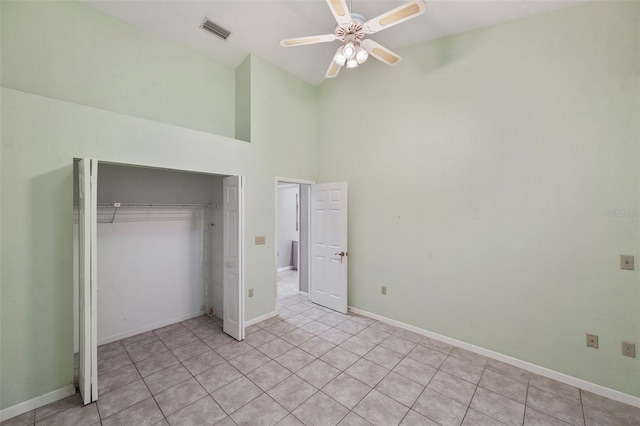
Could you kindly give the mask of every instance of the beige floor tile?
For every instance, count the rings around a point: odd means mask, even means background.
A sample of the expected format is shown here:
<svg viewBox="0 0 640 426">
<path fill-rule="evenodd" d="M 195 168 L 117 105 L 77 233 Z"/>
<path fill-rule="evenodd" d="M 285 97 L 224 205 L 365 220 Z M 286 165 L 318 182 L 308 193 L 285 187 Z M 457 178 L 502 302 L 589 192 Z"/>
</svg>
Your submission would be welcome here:
<svg viewBox="0 0 640 426">
<path fill-rule="evenodd" d="M 393 369 L 403 358 L 403 355 L 381 346 L 376 346 L 364 356 L 364 358 L 377 364 L 389 370 Z"/>
<path fill-rule="evenodd" d="M 469 409 L 466 414 L 462 424 L 464 426 L 504 426 L 504 424 L 493 418 L 472 409 Z"/>
<path fill-rule="evenodd" d="M 132 364 L 131 364 L 119 369 L 105 374 L 99 375 L 98 386 L 98 394 L 100 395 L 114 390 L 140 379 L 142 379 L 136 367 Z"/>
<path fill-rule="evenodd" d="M 481 378 L 484 368 L 471 362 L 450 356 L 443 362 L 440 368 L 442 370 L 467 381 L 478 384 Z"/>
<path fill-rule="evenodd" d="M 299 348 L 312 355 L 317 358 L 320 357 L 327 352 L 337 346 L 317 336 L 298 346 Z"/>
<path fill-rule="evenodd" d="M 192 375 L 196 376 L 212 368 L 221 364 L 225 363 L 224 359 L 213 350 L 209 350 L 194 357 L 184 360 L 182 363 L 189 371 Z"/>
<path fill-rule="evenodd" d="M 524 426 L 569 426 L 570 424 L 555 418 L 549 415 L 534 409 L 530 407 L 526 407 L 525 412 Z"/>
<path fill-rule="evenodd" d="M 438 424 L 429 419 L 425 417 L 413 410 L 409 410 L 400 424 L 402 426 L 439 426 Z"/>
<path fill-rule="evenodd" d="M 526 402 L 527 392 L 528 387 L 526 384 L 499 374 L 487 369 L 486 368 L 479 383 L 479 386 L 485 389 L 489 390 L 520 403 L 523 404 Z"/>
<path fill-rule="evenodd" d="M 148 398 L 124 410 L 117 413 L 112 416 L 102 420 L 102 426 L 115 426 L 128 425 L 145 426 L 166 423 L 163 418 L 163 414 L 158 407 L 153 398 Z"/>
<path fill-rule="evenodd" d="M 519 426 L 523 424 L 524 418 L 525 405 L 504 397 L 495 393 L 482 388 L 478 388 L 471 402 L 470 407 L 479 412 L 497 420 L 507 425 Z"/>
<path fill-rule="evenodd" d="M 307 426 L 330 426 L 337 425 L 347 414 L 349 410 L 322 392 L 318 392 L 310 398 L 304 403 L 294 410 L 292 414 Z"/>
<path fill-rule="evenodd" d="M 225 362 L 204 372 L 195 377 L 197 381 L 201 384 L 208 393 L 211 393 L 236 380 L 243 376 L 240 372 L 227 362 Z"/>
<path fill-rule="evenodd" d="M 379 346 L 381 346 L 401 354 L 404 356 L 411 352 L 417 345 L 417 344 L 410 341 L 402 338 L 396 335 L 391 335 L 382 341 Z"/>
<path fill-rule="evenodd" d="M 35 409 L 35 421 L 37 422 L 45 418 L 74 407 L 79 407 L 83 405 L 81 396 L 79 392 L 76 392 L 75 394 L 39 408 Z"/>
<path fill-rule="evenodd" d="M 144 380 L 152 395 L 157 394 L 167 389 L 192 378 L 192 376 L 184 366 L 180 364 L 176 364 L 172 366 L 144 378 Z"/>
<path fill-rule="evenodd" d="M 202 342 L 203 341 L 198 340 L 189 344 L 171 350 L 176 357 L 181 362 L 194 357 L 211 350 L 207 345 Z"/>
<path fill-rule="evenodd" d="M 274 360 L 294 348 L 294 346 L 288 342 L 280 338 L 277 338 L 269 342 L 258 347 L 257 349 Z"/>
<path fill-rule="evenodd" d="M 343 371 L 357 361 L 361 357 L 343 348 L 338 346 L 323 355 L 320 359 L 326 362 L 339 370 Z"/>
<path fill-rule="evenodd" d="M 105 418 L 110 416 L 152 396 L 143 380 L 138 380 L 111 392 L 100 395 L 97 404 L 100 413 L 100 417 Z"/>
<path fill-rule="evenodd" d="M 422 340 L 419 344 L 429 348 L 434 349 L 446 354 L 449 354 L 453 348 L 453 346 L 440 340 L 424 336 L 426 337 Z"/>
<path fill-rule="evenodd" d="M 339 346 L 360 356 L 363 356 L 376 346 L 376 344 L 361 338 L 357 336 L 353 336 Z"/>
<path fill-rule="evenodd" d="M 417 345 L 407 356 L 415 360 L 434 368 L 439 368 L 447 357 L 447 355 L 434 349 L 428 348 L 421 345 Z"/>
<path fill-rule="evenodd" d="M 344 372 L 371 387 L 375 387 L 389 372 L 389 370 L 365 359 L 360 359 Z"/>
<path fill-rule="evenodd" d="M 421 385 L 426 386 L 435 374 L 437 370 L 422 363 L 406 357 L 392 370 L 395 372 Z"/>
<path fill-rule="evenodd" d="M 316 388 L 295 375 L 294 374 L 266 392 L 281 405 L 289 411 L 293 411 L 300 405 L 317 392 Z"/>
<path fill-rule="evenodd" d="M 302 350 L 298 348 L 295 348 L 276 358 L 277 362 L 294 373 L 310 363 L 315 360 L 315 357 Z"/>
<path fill-rule="evenodd" d="M 375 390 L 373 390 L 363 398 L 353 410 L 357 414 L 374 425 L 382 426 L 393 425 L 398 425 L 410 409 L 391 398 Z"/>
<path fill-rule="evenodd" d="M 476 390 L 476 385 L 473 384 L 443 371 L 438 371 L 432 379 L 427 387 L 432 390 L 436 391 L 465 405 L 469 405 L 473 397 Z"/>
<path fill-rule="evenodd" d="M 420 414 L 438 423 L 443 426 L 457 426 L 461 424 L 467 410 L 467 406 L 430 389 L 425 389 L 412 408 Z"/>
<path fill-rule="evenodd" d="M 247 374 L 247 377 L 254 383 L 264 391 L 269 389 L 281 382 L 291 375 L 292 373 L 281 365 L 274 361 L 269 361 L 269 362 L 261 366 Z"/>
<path fill-rule="evenodd" d="M 266 394 L 263 394 L 242 407 L 231 415 L 234 422 L 239 426 L 252 426 L 256 425 L 265 426 L 270 426 L 275 425 L 283 419 L 290 413 L 286 410 L 270 397 Z"/>
<path fill-rule="evenodd" d="M 527 406 L 534 409 L 571 424 L 580 426 L 584 424 L 584 418 L 581 404 L 572 400 L 559 398 L 555 395 L 541 390 L 530 385 L 527 398 Z"/>
<path fill-rule="evenodd" d="M 207 393 L 205 389 L 193 378 L 192 378 L 169 388 L 161 392 L 154 396 L 155 400 L 166 417 L 183 408 L 204 397 Z"/>
<path fill-rule="evenodd" d="M 320 360 L 317 359 L 299 370 L 296 374 L 303 379 L 317 388 L 321 388 L 331 381 L 333 379 L 340 374 L 340 370 L 339 370 Z"/>
<path fill-rule="evenodd" d="M 246 374 L 267 363 L 271 361 L 271 359 L 258 350 L 252 349 L 228 361 L 232 365 L 242 373 Z"/>
<path fill-rule="evenodd" d="M 206 396 L 179 410 L 167 417 L 168 423 L 173 426 L 212 425 L 226 418 L 226 414 L 222 409 L 209 395 Z"/>
<path fill-rule="evenodd" d="M 342 373 L 325 386 L 322 390 L 323 392 L 349 409 L 353 409 L 372 389 L 372 388 L 350 376 L 346 374 Z"/>
<path fill-rule="evenodd" d="M 241 407 L 263 394 L 263 391 L 248 379 L 245 377 L 241 377 L 235 381 L 212 393 L 211 395 L 218 404 L 230 415 Z"/>
<path fill-rule="evenodd" d="M 151 358 L 146 359 L 136 364 L 136 366 L 141 376 L 144 377 L 165 369 L 166 368 L 179 362 L 177 358 L 169 351 L 167 351 Z"/>
<path fill-rule="evenodd" d="M 394 372 L 390 372 L 376 387 L 378 391 L 408 407 L 411 407 L 420 395 L 424 389 L 424 386 L 410 380 Z"/>
</svg>

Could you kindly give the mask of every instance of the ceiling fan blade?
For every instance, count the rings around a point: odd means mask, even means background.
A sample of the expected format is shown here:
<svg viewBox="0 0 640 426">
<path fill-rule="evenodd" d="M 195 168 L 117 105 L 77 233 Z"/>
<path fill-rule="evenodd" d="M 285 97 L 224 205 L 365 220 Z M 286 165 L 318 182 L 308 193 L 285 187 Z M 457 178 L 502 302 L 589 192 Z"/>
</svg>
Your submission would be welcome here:
<svg viewBox="0 0 640 426">
<path fill-rule="evenodd" d="M 326 0 L 327 3 L 338 24 L 341 25 L 348 24 L 352 21 L 351 16 L 345 0 Z"/>
<path fill-rule="evenodd" d="M 403 5 L 379 16 L 369 20 L 364 23 L 364 29 L 365 33 L 371 34 L 385 29 L 401 23 L 420 15 L 424 13 L 426 9 L 424 0 L 414 0 L 409 3 Z"/>
<path fill-rule="evenodd" d="M 312 44 L 326 42 L 330 42 L 335 40 L 338 38 L 333 34 L 326 34 L 322 35 L 302 37 L 296 38 L 284 39 L 279 42 L 282 47 L 292 47 L 302 45 Z"/>
<path fill-rule="evenodd" d="M 332 60 L 330 65 L 325 75 L 326 78 L 332 78 L 337 76 L 339 72 L 342 67 Z"/>
<path fill-rule="evenodd" d="M 397 54 L 374 41 L 369 39 L 364 39 L 361 44 L 364 49 L 372 56 L 385 63 L 392 66 L 398 64 L 403 58 Z"/>
</svg>

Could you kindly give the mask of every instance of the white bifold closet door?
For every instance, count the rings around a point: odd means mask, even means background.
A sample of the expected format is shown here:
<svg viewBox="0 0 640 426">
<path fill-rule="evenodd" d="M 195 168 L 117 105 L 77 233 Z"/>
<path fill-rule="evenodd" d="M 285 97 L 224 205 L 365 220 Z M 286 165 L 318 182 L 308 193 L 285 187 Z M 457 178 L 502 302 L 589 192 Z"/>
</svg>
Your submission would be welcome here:
<svg viewBox="0 0 640 426">
<path fill-rule="evenodd" d="M 224 264 L 223 287 L 223 331 L 237 340 L 244 340 L 244 320 L 243 277 L 243 252 L 242 248 L 243 234 L 242 222 L 243 212 L 243 176 L 230 176 L 223 179 L 223 213 L 224 239 L 223 250 Z"/>
<path fill-rule="evenodd" d="M 79 332 L 79 389 L 85 405 L 98 400 L 97 349 L 97 237 L 97 160 L 83 159 L 78 162 L 79 192 L 79 312 L 80 317 Z"/>
<path fill-rule="evenodd" d="M 347 249 L 347 182 L 337 182 L 311 185 L 311 269 L 310 298 L 312 302 L 346 314 L 348 309 L 347 300 L 347 268 L 348 264 Z"/>
</svg>

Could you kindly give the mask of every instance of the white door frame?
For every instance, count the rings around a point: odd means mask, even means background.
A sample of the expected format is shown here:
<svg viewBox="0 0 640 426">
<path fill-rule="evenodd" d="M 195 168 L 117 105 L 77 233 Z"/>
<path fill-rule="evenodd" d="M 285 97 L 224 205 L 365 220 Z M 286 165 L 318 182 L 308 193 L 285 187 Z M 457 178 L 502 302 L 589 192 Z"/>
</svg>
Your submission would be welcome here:
<svg viewBox="0 0 640 426">
<path fill-rule="evenodd" d="M 275 177 L 275 210 L 274 239 L 275 240 L 274 249 L 274 311 L 277 316 L 278 312 L 278 261 L 278 246 L 277 242 L 278 230 L 278 219 L 279 215 L 278 202 L 278 186 L 283 183 L 287 184 L 314 185 L 316 181 L 293 178 L 281 177 Z M 307 281 L 309 286 L 308 292 L 310 295 L 310 288 L 311 284 L 310 275 L 310 250 L 307 250 Z M 309 197 L 307 209 L 308 214 L 306 220 L 310 225 L 310 197 Z M 307 240 L 309 243 L 310 233 L 310 226 L 307 226 Z"/>
<path fill-rule="evenodd" d="M 244 237 L 245 222 L 244 209 L 245 198 L 243 189 L 240 200 L 242 213 L 239 218 L 240 222 L 239 248 L 241 261 L 240 270 L 239 290 L 240 294 L 244 295 L 245 285 L 244 279 L 245 275 L 244 246 L 245 246 Z M 97 321 L 93 323 L 94 329 L 92 341 L 92 357 L 94 361 L 95 375 L 96 379 L 92 385 L 94 387 L 92 394 L 97 396 Z M 94 158 L 90 158 L 97 166 L 101 163 L 106 164 L 113 164 L 134 167 L 141 167 L 155 169 L 169 169 L 161 166 L 108 161 L 104 161 Z M 186 170 L 178 168 L 169 168 L 171 170 L 180 171 L 189 173 L 204 174 L 215 176 L 238 176 L 244 182 L 244 176 L 219 172 Z M 245 321 L 244 314 L 244 297 L 240 297 L 240 316 L 239 321 L 242 325 L 242 338 L 244 338 Z M 91 224 L 93 235 L 97 237 L 97 214 L 95 210 L 91 219 L 93 223 Z M 97 294 L 91 299 L 91 304 L 93 309 L 92 313 L 97 317 Z M 97 271 L 97 250 L 93 250 L 91 258 L 95 271 Z M 93 191 L 91 202 L 93 207 L 97 208 L 97 184 L 96 191 Z M 74 323 L 78 324 L 85 319 L 80 317 L 79 312 L 74 310 Z M 84 159 L 81 157 L 73 157 L 72 164 L 77 160 Z M 74 297 L 80 297 L 74 293 Z"/>
</svg>

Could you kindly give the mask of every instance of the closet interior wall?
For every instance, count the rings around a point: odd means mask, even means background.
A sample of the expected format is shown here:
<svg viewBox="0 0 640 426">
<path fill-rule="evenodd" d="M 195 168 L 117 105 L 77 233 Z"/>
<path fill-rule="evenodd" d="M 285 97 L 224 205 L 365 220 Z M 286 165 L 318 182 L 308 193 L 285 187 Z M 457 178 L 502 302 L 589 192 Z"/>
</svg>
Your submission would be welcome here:
<svg viewBox="0 0 640 426">
<path fill-rule="evenodd" d="M 100 163 L 98 169 L 98 227 L 97 231 L 98 271 L 98 345 L 107 343 L 210 312 L 222 317 L 223 238 L 222 219 L 222 176 Z M 74 239 L 74 281 L 76 300 L 78 284 L 76 235 Z M 77 329 L 78 321 L 74 321 L 76 329 L 75 350 L 78 350 Z M 73 230 L 77 234 L 77 219 Z M 77 299 L 73 307 L 77 313 Z M 74 197 L 77 204 L 77 190 Z"/>
</svg>

